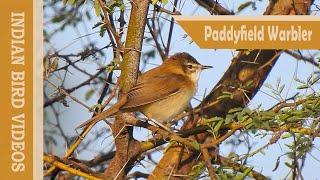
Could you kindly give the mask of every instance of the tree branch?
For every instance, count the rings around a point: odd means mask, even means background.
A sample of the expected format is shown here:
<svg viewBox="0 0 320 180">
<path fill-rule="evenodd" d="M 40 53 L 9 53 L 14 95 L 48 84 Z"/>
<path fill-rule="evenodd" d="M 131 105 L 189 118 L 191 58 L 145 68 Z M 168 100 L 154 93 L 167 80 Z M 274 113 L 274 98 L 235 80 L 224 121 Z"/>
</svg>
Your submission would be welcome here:
<svg viewBox="0 0 320 180">
<path fill-rule="evenodd" d="M 135 85 L 138 75 L 140 58 L 142 46 L 143 37 L 146 23 L 147 15 L 149 4 L 149 0 L 133 0 L 131 3 L 132 6 L 126 39 L 125 47 L 123 50 L 123 60 L 121 64 L 121 73 L 119 81 L 119 92 L 120 98 L 124 92 L 125 93 L 129 91 L 131 87 Z M 115 138 L 115 145 L 117 150 L 115 156 L 111 161 L 108 167 L 105 171 L 105 175 L 111 179 L 115 177 L 119 179 L 125 179 L 125 168 L 128 163 L 128 159 L 130 159 L 130 150 L 135 142 L 132 137 L 132 127 L 128 127 L 125 123 L 126 119 L 130 118 L 130 113 L 125 113 L 117 116 L 113 125 L 113 135 Z"/>
<path fill-rule="evenodd" d="M 217 0 L 195 0 L 198 4 L 206 9 L 211 13 L 209 14 L 222 15 L 234 15 L 234 12 L 232 12 L 220 5 Z"/>
<path fill-rule="evenodd" d="M 62 162 L 63 160 L 58 158 L 59 157 L 44 155 L 43 158 L 44 161 L 55 166 L 72 174 L 75 175 L 83 177 L 87 179 L 98 180 L 102 180 L 103 178 L 104 177 L 93 172 L 88 168 L 89 169 L 83 170 L 83 169 L 81 165 L 77 165 L 77 163 L 73 162 L 69 161 L 71 160 L 66 160 L 63 162 Z M 73 168 L 69 165 L 77 166 Z M 83 172 L 85 171 L 89 171 L 87 173 Z M 82 168 L 79 168 L 80 167 Z"/>
</svg>

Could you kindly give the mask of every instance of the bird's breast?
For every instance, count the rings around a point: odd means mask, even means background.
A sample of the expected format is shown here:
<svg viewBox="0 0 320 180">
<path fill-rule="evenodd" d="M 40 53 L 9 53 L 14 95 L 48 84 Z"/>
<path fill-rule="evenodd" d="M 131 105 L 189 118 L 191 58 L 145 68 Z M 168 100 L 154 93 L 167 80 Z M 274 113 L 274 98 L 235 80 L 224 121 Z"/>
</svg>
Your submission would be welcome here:
<svg viewBox="0 0 320 180">
<path fill-rule="evenodd" d="M 193 88 L 189 88 L 181 89 L 177 93 L 159 101 L 146 105 L 142 108 L 141 112 L 149 118 L 154 119 L 160 122 L 167 122 L 171 120 L 184 111 L 188 105 L 195 92 L 196 88 L 194 86 Z"/>
</svg>

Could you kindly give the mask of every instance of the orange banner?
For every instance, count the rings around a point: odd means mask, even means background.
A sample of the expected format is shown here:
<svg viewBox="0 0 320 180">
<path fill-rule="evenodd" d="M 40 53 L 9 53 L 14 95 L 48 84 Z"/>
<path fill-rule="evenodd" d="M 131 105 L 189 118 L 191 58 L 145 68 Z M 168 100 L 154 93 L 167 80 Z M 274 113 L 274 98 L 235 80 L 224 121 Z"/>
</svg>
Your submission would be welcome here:
<svg viewBox="0 0 320 180">
<path fill-rule="evenodd" d="M 258 16 L 254 17 L 238 16 L 220 16 L 200 17 L 192 16 L 188 17 L 184 16 L 174 16 L 175 19 L 192 39 L 200 48 L 211 49 L 272 49 L 320 49 L 320 35 L 319 31 L 320 27 L 320 16 Z"/>
<path fill-rule="evenodd" d="M 0 7 L 1 17 L 1 41 L 0 45 L 1 57 L 0 75 L 1 79 L 1 91 L 0 96 L 2 106 L 0 109 L 1 113 L 0 132 L 0 151 L 1 157 L 0 166 L 0 177 L 7 179 L 33 179 L 33 103 L 33 0 L 27 0 L 21 1 L 7 0 L 2 2 Z"/>
</svg>

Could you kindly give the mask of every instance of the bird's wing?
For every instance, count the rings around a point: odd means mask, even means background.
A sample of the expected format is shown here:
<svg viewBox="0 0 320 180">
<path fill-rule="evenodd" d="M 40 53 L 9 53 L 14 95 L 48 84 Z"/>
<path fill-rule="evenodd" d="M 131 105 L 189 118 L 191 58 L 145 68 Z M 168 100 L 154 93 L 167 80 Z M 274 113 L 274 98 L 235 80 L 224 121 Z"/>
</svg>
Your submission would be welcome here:
<svg viewBox="0 0 320 180">
<path fill-rule="evenodd" d="M 170 74 L 167 74 L 163 75 L 157 75 L 152 77 L 144 78 L 139 79 L 136 85 L 128 92 L 127 101 L 120 109 L 122 110 L 131 108 L 135 108 L 155 102 L 166 98 L 175 94 L 181 91 L 181 85 L 187 80 L 181 75 L 176 74 L 172 75 Z"/>
</svg>

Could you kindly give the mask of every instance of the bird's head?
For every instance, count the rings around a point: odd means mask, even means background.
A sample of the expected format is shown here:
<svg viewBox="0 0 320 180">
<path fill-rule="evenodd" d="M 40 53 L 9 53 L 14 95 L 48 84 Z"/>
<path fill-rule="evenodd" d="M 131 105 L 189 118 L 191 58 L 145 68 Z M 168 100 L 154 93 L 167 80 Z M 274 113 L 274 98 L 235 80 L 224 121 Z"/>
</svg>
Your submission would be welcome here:
<svg viewBox="0 0 320 180">
<path fill-rule="evenodd" d="M 212 68 L 212 66 L 201 65 L 194 57 L 189 54 L 185 52 L 181 52 L 183 53 L 177 53 L 173 55 L 168 59 L 164 62 L 164 65 L 168 67 L 176 73 L 177 73 L 188 76 L 191 80 L 195 82 L 198 81 L 200 73 L 202 70 Z"/>
</svg>

